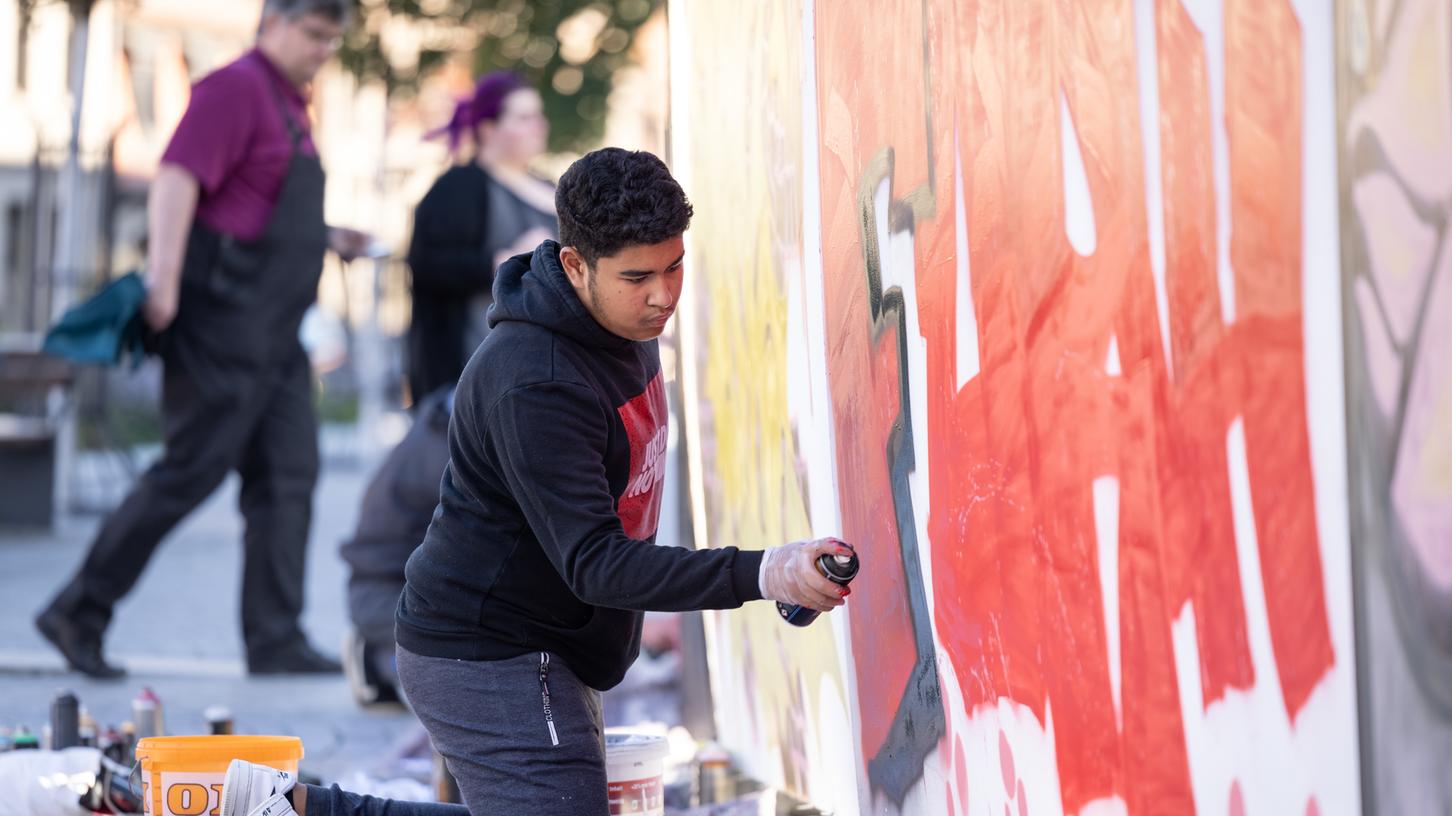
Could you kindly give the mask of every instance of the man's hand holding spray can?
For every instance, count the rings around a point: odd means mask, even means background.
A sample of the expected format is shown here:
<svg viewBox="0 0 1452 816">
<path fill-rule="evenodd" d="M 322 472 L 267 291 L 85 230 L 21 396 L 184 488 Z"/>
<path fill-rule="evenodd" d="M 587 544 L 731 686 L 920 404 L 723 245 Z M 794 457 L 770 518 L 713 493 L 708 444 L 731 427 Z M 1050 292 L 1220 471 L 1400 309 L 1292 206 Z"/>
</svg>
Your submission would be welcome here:
<svg viewBox="0 0 1452 816">
<path fill-rule="evenodd" d="M 853 547 L 835 538 L 826 538 L 808 542 L 800 542 L 770 549 L 763 559 L 760 580 L 764 598 L 776 601 L 778 610 L 783 619 L 794 626 L 808 626 L 822 612 L 842 605 L 851 591 L 848 585 L 859 571 L 859 560 Z"/>
</svg>

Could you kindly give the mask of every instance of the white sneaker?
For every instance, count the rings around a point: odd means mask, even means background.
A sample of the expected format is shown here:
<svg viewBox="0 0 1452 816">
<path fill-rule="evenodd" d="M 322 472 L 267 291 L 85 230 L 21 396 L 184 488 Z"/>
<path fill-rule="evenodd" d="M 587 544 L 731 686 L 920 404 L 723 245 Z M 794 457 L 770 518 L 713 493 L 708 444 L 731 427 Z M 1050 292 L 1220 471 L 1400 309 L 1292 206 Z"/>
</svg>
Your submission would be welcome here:
<svg viewBox="0 0 1452 816">
<path fill-rule="evenodd" d="M 225 776 L 221 797 L 221 816 L 295 816 L 295 811 L 285 795 L 296 784 L 292 774 L 267 766 L 234 759 L 230 764 Z"/>
</svg>

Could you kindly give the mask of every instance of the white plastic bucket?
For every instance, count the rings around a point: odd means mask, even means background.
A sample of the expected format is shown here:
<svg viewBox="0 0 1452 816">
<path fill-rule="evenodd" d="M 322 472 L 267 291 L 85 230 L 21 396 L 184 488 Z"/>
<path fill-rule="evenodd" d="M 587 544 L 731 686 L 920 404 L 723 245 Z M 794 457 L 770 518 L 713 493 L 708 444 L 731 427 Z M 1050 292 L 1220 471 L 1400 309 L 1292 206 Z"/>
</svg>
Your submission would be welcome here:
<svg viewBox="0 0 1452 816">
<path fill-rule="evenodd" d="M 609 811 L 614 816 L 625 814 L 644 816 L 664 816 L 664 788 L 663 784 L 664 760 L 668 753 L 668 745 L 664 737 L 636 733 L 607 731 L 605 736 Z"/>
</svg>

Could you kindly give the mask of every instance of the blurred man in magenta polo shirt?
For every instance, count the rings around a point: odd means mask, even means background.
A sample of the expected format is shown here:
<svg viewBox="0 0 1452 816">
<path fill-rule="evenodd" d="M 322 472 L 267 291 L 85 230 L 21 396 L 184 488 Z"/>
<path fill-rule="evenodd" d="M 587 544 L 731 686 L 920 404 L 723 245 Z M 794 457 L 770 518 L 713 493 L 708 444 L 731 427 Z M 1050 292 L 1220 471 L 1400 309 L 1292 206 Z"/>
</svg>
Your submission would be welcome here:
<svg viewBox="0 0 1452 816">
<path fill-rule="evenodd" d="M 164 367 L 162 405 L 165 452 L 103 525 L 76 575 L 37 619 L 37 626 L 76 670 L 95 677 L 120 677 L 125 671 L 105 661 L 101 644 L 115 604 L 131 590 L 161 539 L 212 492 L 233 469 L 241 476 L 240 508 L 245 520 L 242 619 L 249 671 L 255 674 L 336 672 L 339 664 L 314 650 L 301 631 L 305 555 L 318 457 L 309 362 L 297 336 L 303 314 L 314 301 L 324 253 L 330 248 L 347 260 L 360 253 L 369 239 L 364 233 L 328 227 L 323 218 L 324 175 L 311 134 L 306 100 L 311 81 L 340 45 L 352 0 L 266 0 L 255 49 L 201 80 L 163 158 L 149 197 L 148 293 L 142 315 L 156 336 Z"/>
</svg>

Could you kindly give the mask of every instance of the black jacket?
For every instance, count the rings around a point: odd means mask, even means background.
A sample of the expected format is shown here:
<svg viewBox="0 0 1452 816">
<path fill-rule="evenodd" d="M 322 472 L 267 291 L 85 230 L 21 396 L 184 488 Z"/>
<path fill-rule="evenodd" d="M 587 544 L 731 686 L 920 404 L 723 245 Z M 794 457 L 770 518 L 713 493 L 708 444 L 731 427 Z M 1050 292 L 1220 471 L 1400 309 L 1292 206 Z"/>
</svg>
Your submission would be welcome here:
<svg viewBox="0 0 1452 816">
<path fill-rule="evenodd" d="M 729 609 L 761 597 L 757 579 L 762 553 L 730 547 L 701 551 L 653 544 L 660 509 L 666 435 L 666 408 L 656 341 L 634 342 L 609 333 L 590 316 L 559 266 L 559 244 L 546 240 L 533 254 L 516 256 L 499 268 L 489 320 L 493 330 L 464 369 L 449 432 L 450 461 L 442 479 L 440 503 L 422 545 L 409 560 L 397 624 L 398 645 L 417 654 L 458 659 L 502 659 L 542 650 L 558 655 L 586 684 L 601 691 L 617 685 L 638 653 L 643 610 Z"/>
<path fill-rule="evenodd" d="M 489 291 L 493 281 L 493 250 L 488 241 L 488 176 L 478 165 L 471 163 L 451 168 L 435 182 L 416 209 L 413 232 L 407 259 L 411 270 L 412 310 L 408 338 L 408 372 L 413 401 L 420 402 L 436 389 L 455 383 L 466 361 L 464 342 L 471 296 Z"/>
<path fill-rule="evenodd" d="M 391 451 L 368 484 L 361 503 L 355 535 L 341 545 L 339 552 L 350 568 L 349 585 L 380 580 L 402 586 L 406 561 L 422 541 L 438 502 L 440 478 L 448 459 L 447 431 L 453 404 L 453 389 L 445 388 L 428 395 L 420 404 L 414 423 L 406 435 Z"/>
<path fill-rule="evenodd" d="M 479 300 L 487 300 L 494 278 L 494 258 L 497 252 L 512 245 L 530 226 L 541 225 L 554 235 L 558 228 L 554 214 L 544 214 L 495 181 L 478 164 L 471 162 L 453 167 L 437 179 L 416 209 L 412 237 L 407 258 L 411 271 L 412 316 L 408 334 L 408 374 L 411 394 L 416 403 L 439 388 L 455 385 L 472 351 L 470 333 L 471 311 L 482 308 Z"/>
</svg>

